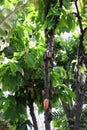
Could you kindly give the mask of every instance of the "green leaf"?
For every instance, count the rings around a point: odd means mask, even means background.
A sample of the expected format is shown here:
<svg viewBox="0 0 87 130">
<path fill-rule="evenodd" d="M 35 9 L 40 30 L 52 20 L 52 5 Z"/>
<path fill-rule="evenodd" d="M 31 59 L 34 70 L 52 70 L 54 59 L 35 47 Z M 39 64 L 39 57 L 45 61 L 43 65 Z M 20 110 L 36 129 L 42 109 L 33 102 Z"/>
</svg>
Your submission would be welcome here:
<svg viewBox="0 0 87 130">
<path fill-rule="evenodd" d="M 34 58 L 33 55 L 29 53 L 30 54 L 26 54 L 24 57 L 24 60 L 28 67 L 33 68 L 35 67 L 35 63 L 34 60 L 35 56 Z"/>
<path fill-rule="evenodd" d="M 3 107 L 3 103 L 5 102 L 5 99 L 3 95 L 1 98 L 0 96 L 0 111 Z"/>
<path fill-rule="evenodd" d="M 0 0 L 0 5 L 3 5 L 4 4 L 4 0 L 2 0 L 1 2 Z"/>
<path fill-rule="evenodd" d="M 5 74 L 2 80 L 2 87 L 3 91 L 12 91 L 16 90 L 17 84 L 17 79 L 13 77 L 15 76 L 12 77 L 12 75 L 8 75 L 8 73 L 6 73 L 6 76 Z"/>
<path fill-rule="evenodd" d="M 15 58 L 20 59 L 25 53 L 25 51 L 20 51 L 22 52 L 14 52 L 14 57 L 17 57 Z"/>
<path fill-rule="evenodd" d="M 53 72 L 52 70 L 51 75 L 52 86 L 58 86 L 56 85 L 61 84 L 63 80 L 61 79 L 59 73 L 58 73 L 54 71 Z"/>
<path fill-rule="evenodd" d="M 70 8 L 72 4 L 70 0 L 63 0 L 63 4 L 66 9 L 70 9 Z"/>
<path fill-rule="evenodd" d="M 59 72 L 61 77 L 64 79 L 66 79 L 67 75 L 66 77 L 66 72 L 64 68 L 62 67 L 58 67 L 58 72 Z"/>
<path fill-rule="evenodd" d="M 0 65 L 0 77 L 4 76 L 6 73 L 9 67 L 7 65 L 1 64 Z"/>
<path fill-rule="evenodd" d="M 76 96 L 74 92 L 68 87 L 64 84 L 63 84 L 59 85 L 59 86 L 63 87 L 74 100 L 76 99 Z"/>
<path fill-rule="evenodd" d="M 6 111 L 7 111 L 8 108 L 10 104 L 10 102 L 8 98 L 7 99 L 6 97 L 5 102 L 3 106 L 4 113 Z"/>
<path fill-rule="evenodd" d="M 18 65 L 17 67 L 16 63 L 12 62 L 9 62 L 9 66 L 11 70 L 13 76 L 14 75 L 15 77 L 17 70 L 18 72 Z"/>
<path fill-rule="evenodd" d="M 5 118 L 8 120 L 10 120 L 14 122 L 18 121 L 17 120 L 17 118 L 19 115 L 17 112 L 17 111 L 14 106 L 9 106 L 11 107 L 8 107 L 7 111 L 5 111 L 4 115 L 5 113 Z"/>
</svg>

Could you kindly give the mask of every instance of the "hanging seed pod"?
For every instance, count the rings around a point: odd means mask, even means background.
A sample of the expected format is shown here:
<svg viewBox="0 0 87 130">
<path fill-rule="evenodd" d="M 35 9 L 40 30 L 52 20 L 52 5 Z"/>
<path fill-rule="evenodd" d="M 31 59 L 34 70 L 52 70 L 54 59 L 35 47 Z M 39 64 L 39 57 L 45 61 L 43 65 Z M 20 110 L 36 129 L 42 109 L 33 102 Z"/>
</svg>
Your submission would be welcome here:
<svg viewBox="0 0 87 130">
<path fill-rule="evenodd" d="M 43 105 L 45 110 L 47 110 L 49 107 L 49 99 L 44 99 Z"/>
</svg>

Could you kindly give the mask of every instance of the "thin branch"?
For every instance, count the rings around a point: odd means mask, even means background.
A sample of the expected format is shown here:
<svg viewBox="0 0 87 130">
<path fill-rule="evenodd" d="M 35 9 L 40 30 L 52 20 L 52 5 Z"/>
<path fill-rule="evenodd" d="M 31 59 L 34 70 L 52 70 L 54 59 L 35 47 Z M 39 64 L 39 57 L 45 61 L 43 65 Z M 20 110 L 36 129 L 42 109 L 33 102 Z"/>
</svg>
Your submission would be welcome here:
<svg viewBox="0 0 87 130">
<path fill-rule="evenodd" d="M 27 3 L 24 4 L 19 6 L 14 9 L 13 11 L 9 12 L 9 14 L 0 21 L 0 27 L 2 23 L 3 25 L 4 21 L 5 21 L 10 17 L 11 17 L 12 14 L 16 14 L 18 12 L 26 5 L 27 7 Z"/>
<path fill-rule="evenodd" d="M 77 0 L 75 0 L 75 5 L 77 13 L 77 15 L 75 16 L 77 16 L 80 29 L 81 34 L 83 30 L 81 19 L 81 18 L 78 7 L 77 2 Z"/>
</svg>

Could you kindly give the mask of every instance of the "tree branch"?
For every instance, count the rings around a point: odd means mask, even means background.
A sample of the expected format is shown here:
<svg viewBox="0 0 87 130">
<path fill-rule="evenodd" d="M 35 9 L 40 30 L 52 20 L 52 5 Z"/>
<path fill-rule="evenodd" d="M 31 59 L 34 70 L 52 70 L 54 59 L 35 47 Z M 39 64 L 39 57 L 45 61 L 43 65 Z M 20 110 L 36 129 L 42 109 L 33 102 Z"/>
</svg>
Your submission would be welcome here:
<svg viewBox="0 0 87 130">
<path fill-rule="evenodd" d="M 78 7 L 77 2 L 77 0 L 75 0 L 75 5 L 77 13 L 77 15 L 75 16 L 77 16 L 80 29 L 81 34 L 83 30 L 81 19 L 81 18 Z"/>
<path fill-rule="evenodd" d="M 36 117 L 34 112 L 34 108 L 33 103 L 34 103 L 32 99 L 31 100 L 31 101 L 28 106 L 29 106 L 30 110 L 30 113 L 33 123 L 34 130 L 38 130 L 38 127 Z"/>
<path fill-rule="evenodd" d="M 80 123 L 81 125 L 81 116 L 83 104 L 85 96 L 85 91 L 84 90 L 86 89 L 86 85 L 83 85 L 83 90 L 81 87 L 81 74 L 80 70 L 83 64 L 84 60 L 84 52 L 85 54 L 83 43 L 85 33 L 87 30 L 87 28 L 83 29 L 82 22 L 81 21 L 81 17 L 78 9 L 77 0 L 75 0 L 75 5 L 77 12 L 77 16 L 80 29 L 80 33 L 82 33 L 80 35 L 78 48 L 77 52 L 78 50 L 77 55 L 77 63 L 76 78 L 76 117 L 74 126 L 74 130 L 80 130 L 81 128 Z M 87 78 L 86 79 L 87 81 Z"/>
</svg>

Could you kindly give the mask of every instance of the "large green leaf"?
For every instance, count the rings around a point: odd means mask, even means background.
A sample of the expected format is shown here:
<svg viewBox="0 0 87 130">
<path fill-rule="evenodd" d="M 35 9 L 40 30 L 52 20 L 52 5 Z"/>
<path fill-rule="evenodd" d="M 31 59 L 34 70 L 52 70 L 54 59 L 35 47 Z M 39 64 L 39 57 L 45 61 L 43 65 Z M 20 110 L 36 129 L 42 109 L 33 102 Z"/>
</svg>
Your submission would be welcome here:
<svg viewBox="0 0 87 130">
<path fill-rule="evenodd" d="M 32 54 L 28 53 L 30 54 L 26 54 L 24 57 L 24 60 L 28 67 L 33 68 L 35 67 L 35 59 L 34 61 L 35 58 Z"/>
<path fill-rule="evenodd" d="M 17 70 L 18 72 L 18 65 L 17 67 L 16 63 L 12 62 L 9 62 L 9 66 L 11 70 L 11 72 L 15 77 Z"/>
<path fill-rule="evenodd" d="M 65 90 L 65 92 L 66 90 L 68 94 L 75 100 L 76 99 L 76 95 L 75 94 L 69 87 L 64 84 L 63 84 L 59 85 L 59 86 L 64 88 Z"/>
</svg>

